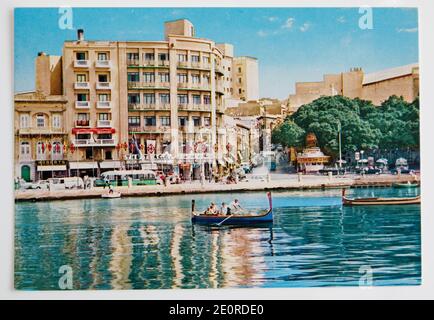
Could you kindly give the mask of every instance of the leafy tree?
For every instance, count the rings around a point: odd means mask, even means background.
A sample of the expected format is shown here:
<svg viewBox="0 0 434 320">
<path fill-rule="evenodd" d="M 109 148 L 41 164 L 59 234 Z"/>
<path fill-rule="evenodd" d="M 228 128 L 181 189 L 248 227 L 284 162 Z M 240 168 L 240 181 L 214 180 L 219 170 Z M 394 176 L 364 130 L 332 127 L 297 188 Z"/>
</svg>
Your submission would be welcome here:
<svg viewBox="0 0 434 320">
<path fill-rule="evenodd" d="M 296 147 L 301 146 L 303 139 L 305 135 L 305 131 L 293 122 L 291 121 L 285 121 L 280 125 L 273 130 L 272 135 L 272 142 L 277 144 L 279 143 L 283 145 L 281 146 Z"/>
</svg>

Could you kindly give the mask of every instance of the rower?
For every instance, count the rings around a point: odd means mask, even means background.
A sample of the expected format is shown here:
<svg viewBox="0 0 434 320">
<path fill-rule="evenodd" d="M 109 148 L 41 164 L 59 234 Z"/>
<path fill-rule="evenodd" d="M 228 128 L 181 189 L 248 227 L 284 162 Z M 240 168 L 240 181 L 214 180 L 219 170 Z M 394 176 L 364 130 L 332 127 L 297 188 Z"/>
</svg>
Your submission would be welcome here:
<svg viewBox="0 0 434 320">
<path fill-rule="evenodd" d="M 234 199 L 234 200 L 231 204 L 231 209 L 232 207 L 233 211 L 240 211 L 244 210 L 241 206 L 238 200 L 239 199 Z"/>
</svg>

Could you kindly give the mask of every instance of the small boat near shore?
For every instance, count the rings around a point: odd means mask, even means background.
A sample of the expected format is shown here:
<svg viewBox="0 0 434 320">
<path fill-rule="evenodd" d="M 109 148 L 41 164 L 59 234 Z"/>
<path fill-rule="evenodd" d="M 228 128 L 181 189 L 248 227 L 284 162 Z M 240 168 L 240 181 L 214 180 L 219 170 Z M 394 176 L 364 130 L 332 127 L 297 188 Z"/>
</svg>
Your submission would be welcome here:
<svg viewBox="0 0 434 320">
<path fill-rule="evenodd" d="M 366 198 L 354 198 L 352 199 L 345 197 L 345 189 L 342 189 L 342 204 L 345 206 L 356 206 L 379 205 L 402 205 L 421 204 L 421 198 L 420 196 L 404 198 L 405 197 L 385 198 L 378 197 Z"/>
<path fill-rule="evenodd" d="M 409 181 L 406 183 L 394 183 L 392 186 L 395 188 L 414 188 L 419 187 L 419 184 L 417 183 L 412 183 Z"/>
<path fill-rule="evenodd" d="M 213 225 L 219 226 L 223 224 L 228 225 L 248 225 L 257 224 L 272 223 L 273 221 L 272 201 L 270 192 L 268 192 L 267 195 L 269 202 L 269 209 L 262 210 L 262 211 L 256 214 L 232 214 L 228 215 L 216 214 L 211 215 L 200 212 L 195 212 L 195 200 L 192 200 L 192 216 L 191 218 L 193 223 Z"/>
<path fill-rule="evenodd" d="M 102 194 L 101 197 L 102 198 L 110 198 L 108 199 L 115 198 L 119 198 L 121 197 L 121 193 L 117 192 L 113 192 L 111 193 Z"/>
</svg>

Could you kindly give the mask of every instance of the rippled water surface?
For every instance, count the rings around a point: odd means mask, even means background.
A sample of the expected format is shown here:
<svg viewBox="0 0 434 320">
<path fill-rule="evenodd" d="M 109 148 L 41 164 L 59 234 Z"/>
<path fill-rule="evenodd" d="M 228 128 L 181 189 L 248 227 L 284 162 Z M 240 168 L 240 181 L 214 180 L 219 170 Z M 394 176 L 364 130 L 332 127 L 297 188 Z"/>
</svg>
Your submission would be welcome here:
<svg viewBox="0 0 434 320">
<path fill-rule="evenodd" d="M 190 219 L 191 198 L 195 198 L 198 207 L 204 207 L 212 201 L 219 203 L 238 197 L 246 208 L 267 208 L 267 200 L 263 192 L 247 193 L 111 199 L 16 203 L 15 262 L 15 287 L 19 289 L 38 290 L 59 290 L 60 266 L 65 265 L 72 267 L 73 289 L 118 289 L 187 288 L 268 287 L 357 286 L 360 280 L 367 279 L 365 270 L 371 270 L 373 285 L 416 285 L 421 283 L 420 205 L 400 206 L 344 207 L 340 206 L 340 190 L 323 191 L 273 192 L 275 220 L 271 226 L 251 227 L 211 227 L 192 225 Z M 376 189 L 350 189 L 350 196 L 413 196 L 419 193 L 419 189 Z"/>
</svg>

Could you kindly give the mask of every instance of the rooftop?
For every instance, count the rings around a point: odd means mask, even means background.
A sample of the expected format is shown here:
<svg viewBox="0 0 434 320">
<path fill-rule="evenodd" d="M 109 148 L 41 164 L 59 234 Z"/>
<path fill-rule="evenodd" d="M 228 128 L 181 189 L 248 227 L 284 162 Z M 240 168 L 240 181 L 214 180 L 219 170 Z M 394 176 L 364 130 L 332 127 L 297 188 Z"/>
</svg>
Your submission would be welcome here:
<svg viewBox="0 0 434 320">
<path fill-rule="evenodd" d="M 418 63 L 414 63 L 412 64 L 406 65 L 393 68 L 387 69 L 372 73 L 366 74 L 364 76 L 363 85 L 377 82 L 385 80 L 399 77 L 412 74 L 413 73 L 413 69 L 418 67 Z"/>
</svg>

